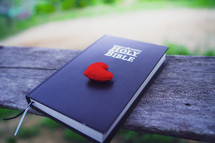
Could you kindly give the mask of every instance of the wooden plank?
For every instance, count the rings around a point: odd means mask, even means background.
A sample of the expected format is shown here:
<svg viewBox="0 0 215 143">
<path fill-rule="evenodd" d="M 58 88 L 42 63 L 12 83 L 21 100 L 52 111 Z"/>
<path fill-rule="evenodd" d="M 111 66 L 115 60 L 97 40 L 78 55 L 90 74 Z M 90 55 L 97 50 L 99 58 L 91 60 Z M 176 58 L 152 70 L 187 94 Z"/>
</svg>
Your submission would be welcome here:
<svg viewBox="0 0 215 143">
<path fill-rule="evenodd" d="M 122 126 L 122 128 L 130 130 L 147 132 L 167 135 L 190 139 L 212 142 L 215 141 L 215 71 L 215 57 L 187 56 L 167 56 L 168 61 L 167 63 L 161 72 L 152 82 L 149 88 L 143 93 L 144 95 L 136 107 Z M 30 91 L 72 58 L 77 55 L 81 51 L 69 50 L 65 50 L 41 48 L 30 48 L 0 47 L 0 107 L 12 109 L 23 110 L 27 104 L 25 96 Z M 32 109 L 30 112 L 36 114 L 42 115 Z"/>
</svg>

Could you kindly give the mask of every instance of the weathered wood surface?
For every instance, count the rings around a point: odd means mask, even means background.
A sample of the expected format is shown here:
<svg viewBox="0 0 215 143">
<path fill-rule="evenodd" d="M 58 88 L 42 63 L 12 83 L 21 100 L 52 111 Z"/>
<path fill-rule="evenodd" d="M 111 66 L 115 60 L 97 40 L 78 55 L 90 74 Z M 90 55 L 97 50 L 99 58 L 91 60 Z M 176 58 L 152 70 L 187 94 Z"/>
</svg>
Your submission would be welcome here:
<svg viewBox="0 0 215 143">
<path fill-rule="evenodd" d="M 215 142 L 215 57 L 187 56 L 167 56 L 168 61 L 165 67 L 152 83 L 151 85 L 144 94 L 137 106 L 122 126 L 122 128 L 131 130 L 162 134 L 190 139 L 213 142 Z M 4 47 L 0 47 L 0 107 L 12 109 L 22 110 L 28 105 L 24 96 L 45 79 L 53 73 L 68 61 L 81 52 L 80 51 L 68 50 L 61 50 L 41 48 L 26 48 Z M 32 114 L 41 114 L 31 109 Z"/>
</svg>

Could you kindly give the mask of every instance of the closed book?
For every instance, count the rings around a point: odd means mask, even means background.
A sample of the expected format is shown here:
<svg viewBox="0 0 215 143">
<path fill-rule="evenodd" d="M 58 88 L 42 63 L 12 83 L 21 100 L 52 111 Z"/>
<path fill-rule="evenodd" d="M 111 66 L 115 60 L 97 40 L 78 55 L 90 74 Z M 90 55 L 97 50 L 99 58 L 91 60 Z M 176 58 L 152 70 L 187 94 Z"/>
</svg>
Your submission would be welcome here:
<svg viewBox="0 0 215 143">
<path fill-rule="evenodd" d="M 122 38 L 105 35 L 79 54 L 38 86 L 26 96 L 28 102 L 33 102 L 32 107 L 36 108 L 45 113 L 54 119 L 62 123 L 80 133 L 98 142 L 105 142 L 109 136 L 132 105 L 147 84 L 165 60 L 165 53 L 168 48 L 166 47 Z M 111 80 L 102 82 L 90 79 L 83 74 L 90 65 L 97 62 L 108 64 L 108 71 L 112 73 L 113 77 Z"/>
</svg>

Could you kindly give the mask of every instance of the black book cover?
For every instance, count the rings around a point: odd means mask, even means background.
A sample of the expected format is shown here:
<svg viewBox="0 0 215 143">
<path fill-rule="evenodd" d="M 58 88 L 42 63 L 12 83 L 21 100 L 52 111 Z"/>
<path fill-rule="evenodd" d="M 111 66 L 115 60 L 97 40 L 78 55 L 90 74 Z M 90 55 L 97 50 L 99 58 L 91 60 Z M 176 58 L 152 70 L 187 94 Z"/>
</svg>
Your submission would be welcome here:
<svg viewBox="0 0 215 143">
<path fill-rule="evenodd" d="M 127 39 L 110 36 L 105 35 L 69 62 L 32 91 L 27 97 L 27 99 L 32 99 L 76 121 L 102 133 L 106 133 L 122 111 L 141 86 L 168 49 L 167 47 L 141 42 Z M 105 62 L 109 67 L 108 71 L 113 73 L 113 79 L 107 82 L 97 82 L 89 79 L 83 74 L 88 66 L 97 62 Z"/>
</svg>

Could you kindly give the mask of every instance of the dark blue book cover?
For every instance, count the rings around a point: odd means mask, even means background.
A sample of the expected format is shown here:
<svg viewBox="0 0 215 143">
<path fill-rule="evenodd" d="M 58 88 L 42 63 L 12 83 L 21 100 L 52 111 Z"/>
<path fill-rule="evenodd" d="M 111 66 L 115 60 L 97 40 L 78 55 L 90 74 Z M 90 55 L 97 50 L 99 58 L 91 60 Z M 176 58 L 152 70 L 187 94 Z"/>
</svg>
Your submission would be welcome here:
<svg viewBox="0 0 215 143">
<path fill-rule="evenodd" d="M 32 99 L 53 110 L 76 121 L 85 126 L 93 129 L 104 134 L 111 131 L 110 129 L 116 121 L 122 111 L 126 112 L 125 108 L 128 104 L 132 104 L 131 100 L 136 100 L 131 97 L 140 93 L 140 88 L 143 89 L 150 79 L 149 76 L 152 72 L 156 72 L 160 65 L 156 67 L 161 59 L 163 58 L 165 53 L 168 48 L 163 46 L 156 45 L 137 41 L 105 35 L 69 62 L 36 88 L 27 96 L 27 99 Z M 113 73 L 113 79 L 106 82 L 97 82 L 89 79 L 83 74 L 88 66 L 97 62 L 103 62 L 107 64 L 109 68 L 108 71 Z M 83 133 L 87 135 L 87 131 Z"/>
</svg>

